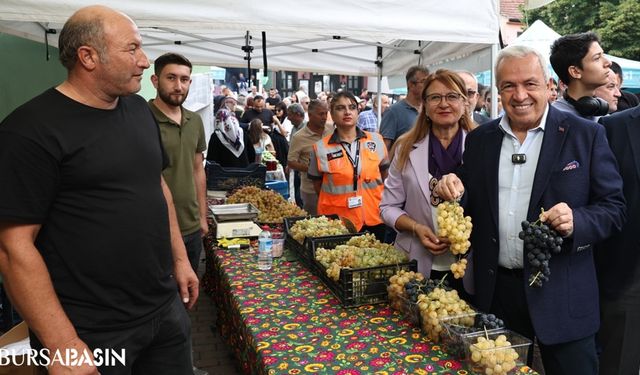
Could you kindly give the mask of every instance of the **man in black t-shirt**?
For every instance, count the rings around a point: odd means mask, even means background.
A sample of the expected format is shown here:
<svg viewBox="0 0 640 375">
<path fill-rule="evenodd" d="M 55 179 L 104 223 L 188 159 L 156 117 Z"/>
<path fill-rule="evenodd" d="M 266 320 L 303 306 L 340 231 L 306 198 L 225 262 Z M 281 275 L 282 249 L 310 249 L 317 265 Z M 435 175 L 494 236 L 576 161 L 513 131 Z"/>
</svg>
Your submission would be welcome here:
<svg viewBox="0 0 640 375">
<path fill-rule="evenodd" d="M 279 97 L 278 92 L 276 88 L 270 88 L 269 91 L 269 95 L 265 100 L 267 104 L 268 109 L 272 110 L 273 111 L 275 110 L 275 106 L 282 101 L 280 95 Z"/>
<path fill-rule="evenodd" d="M 180 234 L 170 192 L 160 173 L 168 163 L 161 144 L 159 130 L 144 99 L 133 94 L 139 90 L 143 71 L 150 65 L 141 47 L 141 37 L 134 22 L 126 15 L 102 6 L 90 6 L 77 11 L 65 24 L 59 36 L 60 60 L 69 72 L 65 81 L 21 106 L 0 123 L 0 175 L 4 176 L 0 189 L 0 268 L 9 297 L 31 329 L 31 347 L 49 349 L 50 357 L 74 349 L 84 358 L 93 358 L 108 349 L 126 353 L 126 364 L 116 366 L 99 366 L 101 374 L 192 374 L 190 324 L 184 306 L 191 308 L 198 298 L 198 280 L 190 265 Z M 54 361 L 48 369 L 51 374 L 68 373 L 98 374 L 95 364 L 106 363 L 105 358 L 96 357 L 96 361 L 82 360 L 77 364 Z"/>
<path fill-rule="evenodd" d="M 257 118 L 261 119 L 264 126 L 270 127 L 274 121 L 275 114 L 269 109 L 265 108 L 266 104 L 264 97 L 258 95 L 253 98 L 253 107 L 250 109 L 245 111 L 239 122 L 248 124 L 253 120 Z"/>
</svg>

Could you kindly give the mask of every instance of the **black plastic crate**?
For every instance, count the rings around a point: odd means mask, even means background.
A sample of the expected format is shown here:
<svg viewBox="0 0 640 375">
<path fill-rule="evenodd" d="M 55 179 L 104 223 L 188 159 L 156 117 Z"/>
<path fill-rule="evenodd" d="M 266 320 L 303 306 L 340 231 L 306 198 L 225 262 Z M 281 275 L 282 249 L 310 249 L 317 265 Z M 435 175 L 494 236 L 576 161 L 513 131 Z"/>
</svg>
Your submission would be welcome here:
<svg viewBox="0 0 640 375">
<path fill-rule="evenodd" d="M 338 220 L 339 216 L 335 214 L 329 215 L 321 215 L 301 216 L 284 218 L 284 228 L 286 233 L 285 244 L 286 247 L 295 251 L 306 266 L 312 271 L 313 261 L 312 251 L 309 245 L 309 237 L 306 237 L 303 243 L 301 244 L 292 237 L 290 233 L 290 229 L 296 222 L 300 220 L 324 216 L 330 219 Z"/>
<path fill-rule="evenodd" d="M 244 186 L 255 186 L 261 188 L 265 188 L 266 166 L 259 164 L 251 164 L 245 168 L 226 168 L 215 162 L 207 161 L 205 169 L 206 173 L 207 190 L 231 191 Z"/>
<path fill-rule="evenodd" d="M 313 237 L 308 239 L 311 250 L 310 254 L 312 263 L 311 270 L 317 274 L 340 301 L 344 307 L 353 307 L 388 302 L 387 287 L 389 283 L 389 278 L 401 269 L 409 271 L 417 271 L 417 261 L 413 260 L 399 264 L 387 265 L 356 269 L 341 269 L 339 279 L 335 281 L 327 276 L 326 269 L 321 263 L 315 260 L 315 253 L 317 248 L 333 249 L 337 246 L 348 242 L 352 237 L 362 235 L 363 233 L 323 237 Z"/>
</svg>

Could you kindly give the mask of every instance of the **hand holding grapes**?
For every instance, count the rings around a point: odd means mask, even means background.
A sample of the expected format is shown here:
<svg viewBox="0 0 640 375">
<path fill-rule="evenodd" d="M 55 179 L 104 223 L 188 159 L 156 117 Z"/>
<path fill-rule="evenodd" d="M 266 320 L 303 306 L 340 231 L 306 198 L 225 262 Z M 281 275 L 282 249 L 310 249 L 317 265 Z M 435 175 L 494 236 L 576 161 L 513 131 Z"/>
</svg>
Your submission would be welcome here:
<svg viewBox="0 0 640 375">
<path fill-rule="evenodd" d="M 464 187 L 461 181 L 455 174 L 451 173 L 443 176 L 438 182 L 433 192 L 441 198 L 446 201 L 450 201 L 459 199 L 463 195 L 464 191 Z"/>
<path fill-rule="evenodd" d="M 558 232 L 561 236 L 566 237 L 570 236 L 573 232 L 573 217 L 572 210 L 566 203 L 562 202 L 555 205 L 548 210 L 543 212 L 540 216 L 540 221 L 547 223 L 552 228 Z"/>
<path fill-rule="evenodd" d="M 445 252 L 448 248 L 449 244 L 448 240 L 438 238 L 432 230 L 428 226 L 416 223 L 414 231 L 415 235 L 425 247 L 434 255 L 439 255 Z"/>
</svg>

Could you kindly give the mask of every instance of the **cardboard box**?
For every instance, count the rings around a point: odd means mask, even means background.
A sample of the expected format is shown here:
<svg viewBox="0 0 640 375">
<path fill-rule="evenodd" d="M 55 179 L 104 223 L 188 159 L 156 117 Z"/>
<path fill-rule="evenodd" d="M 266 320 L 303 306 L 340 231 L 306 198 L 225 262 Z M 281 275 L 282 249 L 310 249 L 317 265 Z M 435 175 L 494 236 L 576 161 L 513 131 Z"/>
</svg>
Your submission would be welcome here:
<svg viewBox="0 0 640 375">
<path fill-rule="evenodd" d="M 0 337 L 0 348 L 3 348 L 10 344 L 18 342 L 28 337 L 28 325 L 24 322 L 22 322 L 1 336 Z M 46 369 L 32 365 L 26 365 L 20 366 L 10 365 L 0 366 L 0 375 L 38 375 L 47 374 Z M 21 359 L 17 361 L 21 361 Z"/>
</svg>

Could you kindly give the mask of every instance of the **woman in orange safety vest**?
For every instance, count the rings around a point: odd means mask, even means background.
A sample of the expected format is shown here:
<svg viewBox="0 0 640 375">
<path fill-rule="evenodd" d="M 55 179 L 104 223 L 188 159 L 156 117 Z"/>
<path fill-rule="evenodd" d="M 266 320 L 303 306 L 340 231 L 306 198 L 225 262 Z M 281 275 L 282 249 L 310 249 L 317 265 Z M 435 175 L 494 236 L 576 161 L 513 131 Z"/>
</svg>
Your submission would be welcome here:
<svg viewBox="0 0 640 375">
<path fill-rule="evenodd" d="M 348 219 L 353 223 L 358 231 L 370 231 L 380 240 L 384 239 L 385 226 L 379 214 L 379 206 L 389 163 L 386 147 L 381 136 L 377 133 L 366 132 L 356 127 L 358 115 L 356 96 L 348 92 L 340 92 L 334 96 L 330 104 L 330 112 L 336 127 L 333 133 L 314 144 L 307 176 L 314 182 L 314 188 L 319 195 L 317 214 L 335 214 Z"/>
</svg>

